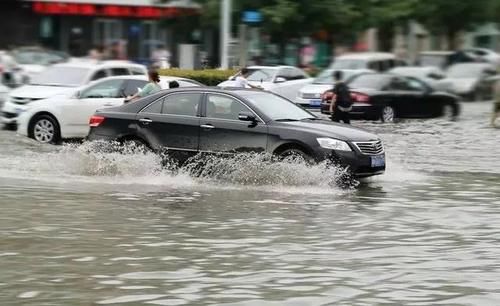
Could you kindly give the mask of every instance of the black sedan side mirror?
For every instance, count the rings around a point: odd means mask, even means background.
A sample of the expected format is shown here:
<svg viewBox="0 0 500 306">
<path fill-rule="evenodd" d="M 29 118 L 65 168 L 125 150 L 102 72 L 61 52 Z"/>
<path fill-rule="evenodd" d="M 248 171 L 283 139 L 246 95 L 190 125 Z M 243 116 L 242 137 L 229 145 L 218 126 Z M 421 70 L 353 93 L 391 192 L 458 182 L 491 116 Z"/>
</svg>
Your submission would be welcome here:
<svg viewBox="0 0 500 306">
<path fill-rule="evenodd" d="M 238 119 L 242 121 L 255 122 L 257 122 L 257 119 L 255 115 L 251 113 L 243 112 L 245 113 L 241 113 L 238 115 Z"/>
</svg>

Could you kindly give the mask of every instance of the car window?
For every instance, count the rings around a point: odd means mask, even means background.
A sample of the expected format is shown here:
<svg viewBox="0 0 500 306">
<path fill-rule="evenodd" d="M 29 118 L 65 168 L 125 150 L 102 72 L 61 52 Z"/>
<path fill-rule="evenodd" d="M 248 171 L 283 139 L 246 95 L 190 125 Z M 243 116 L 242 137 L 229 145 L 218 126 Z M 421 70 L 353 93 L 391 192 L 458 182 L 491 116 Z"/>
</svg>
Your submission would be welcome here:
<svg viewBox="0 0 500 306">
<path fill-rule="evenodd" d="M 207 96 L 206 117 L 211 118 L 225 119 L 234 120 L 239 120 L 238 117 L 239 114 L 245 112 L 251 112 L 251 110 L 240 102 L 233 98 L 220 95 L 210 94 Z"/>
<path fill-rule="evenodd" d="M 305 77 L 304 73 L 298 69 L 292 68 L 286 68 L 285 71 L 286 69 L 287 80 L 297 80 L 304 79 Z"/>
<path fill-rule="evenodd" d="M 89 88 L 83 91 L 80 97 L 83 98 L 117 98 L 124 97 L 120 90 L 123 88 L 124 80 L 107 80 L 109 81 L 104 81 Z"/>
<path fill-rule="evenodd" d="M 111 75 L 113 76 L 130 75 L 130 73 L 128 69 L 124 68 L 111 68 L 110 71 L 111 71 Z"/>
<path fill-rule="evenodd" d="M 407 80 L 404 79 L 399 77 L 394 77 L 391 81 L 389 88 L 392 90 L 401 91 L 405 91 L 409 90 L 409 87 L 407 83 Z"/>
<path fill-rule="evenodd" d="M 99 71 L 95 72 L 91 79 L 92 81 L 99 80 L 99 79 L 107 77 L 107 74 L 105 70 L 97 70 Z"/>
<path fill-rule="evenodd" d="M 201 98 L 201 93 L 177 93 L 166 96 L 163 102 L 162 114 L 176 115 L 189 116 L 197 116 L 198 112 L 199 105 Z"/>
<path fill-rule="evenodd" d="M 144 108 L 141 112 L 142 113 L 157 114 L 161 114 L 163 106 L 163 103 L 164 99 L 162 98 L 158 100 L 157 100 L 148 106 Z"/>
<path fill-rule="evenodd" d="M 128 80 L 124 90 L 124 94 L 127 96 L 130 96 L 135 94 L 147 84 L 147 81 L 141 80 Z"/>
<path fill-rule="evenodd" d="M 425 84 L 417 79 L 409 78 L 410 79 L 406 79 L 407 88 L 408 88 L 407 90 L 411 91 L 415 91 L 422 92 L 427 90 L 427 88 Z"/>
<path fill-rule="evenodd" d="M 144 75 L 146 74 L 145 70 L 139 68 L 133 67 L 131 68 L 130 69 L 130 70 L 133 76 L 134 75 Z"/>
</svg>

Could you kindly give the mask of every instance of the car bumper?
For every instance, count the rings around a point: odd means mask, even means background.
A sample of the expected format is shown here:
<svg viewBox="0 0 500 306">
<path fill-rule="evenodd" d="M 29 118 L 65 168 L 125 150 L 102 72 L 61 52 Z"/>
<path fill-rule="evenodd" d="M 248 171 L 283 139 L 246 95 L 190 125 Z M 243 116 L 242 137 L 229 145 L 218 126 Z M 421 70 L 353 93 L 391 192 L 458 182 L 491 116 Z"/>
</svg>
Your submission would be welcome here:
<svg viewBox="0 0 500 306">
<path fill-rule="evenodd" d="M 380 109 L 377 107 L 373 105 L 367 104 L 353 104 L 352 109 L 349 113 L 352 119 L 362 119 L 375 120 L 379 119 L 380 115 Z M 330 104 L 326 104 L 324 102 L 321 106 L 321 113 L 325 114 L 330 115 Z"/>
<path fill-rule="evenodd" d="M 385 153 L 377 155 L 368 155 L 360 153 L 356 151 L 334 151 L 327 149 L 322 149 L 321 147 L 320 151 L 321 159 L 330 161 L 335 164 L 339 164 L 342 166 L 347 167 L 354 176 L 358 178 L 370 177 L 371 176 L 380 175 L 384 173 L 386 168 L 385 163 Z M 383 165 L 378 165 L 376 166 L 372 165 L 372 159 L 376 158 L 378 159 L 382 158 L 384 161 Z"/>
<path fill-rule="evenodd" d="M 319 109 L 321 106 L 321 100 L 320 98 L 314 99 L 305 99 L 300 97 L 296 97 L 294 102 L 298 105 L 299 105 L 305 108 L 312 109 Z"/>
<path fill-rule="evenodd" d="M 19 115 L 25 111 L 29 107 L 26 105 L 22 105 L 14 104 L 10 102 L 6 102 L 2 110 L 1 117 L 0 121 L 4 124 L 17 124 L 17 120 Z"/>
</svg>

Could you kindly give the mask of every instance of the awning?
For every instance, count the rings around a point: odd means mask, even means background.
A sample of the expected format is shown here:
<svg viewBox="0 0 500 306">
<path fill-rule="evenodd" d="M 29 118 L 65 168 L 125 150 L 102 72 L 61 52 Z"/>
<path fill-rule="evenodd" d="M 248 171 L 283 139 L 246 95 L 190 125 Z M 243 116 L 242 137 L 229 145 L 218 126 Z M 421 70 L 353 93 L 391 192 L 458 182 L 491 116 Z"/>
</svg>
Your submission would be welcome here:
<svg viewBox="0 0 500 306">
<path fill-rule="evenodd" d="M 192 0 L 173 0 L 169 1 L 149 0 L 23 0 L 26 2 L 45 2 L 49 3 L 70 4 L 80 4 L 103 5 L 135 6 L 158 7 L 167 7 L 188 8 L 192 8 L 199 9 L 202 7 Z"/>
<path fill-rule="evenodd" d="M 136 18 L 147 19 L 170 18 L 182 16 L 196 15 L 200 13 L 200 6 L 190 0 L 179 0 L 162 2 L 151 0 L 55 0 L 23 0 L 32 3 L 32 9 L 34 13 L 42 15 L 67 15 L 94 16 L 116 18 Z"/>
</svg>

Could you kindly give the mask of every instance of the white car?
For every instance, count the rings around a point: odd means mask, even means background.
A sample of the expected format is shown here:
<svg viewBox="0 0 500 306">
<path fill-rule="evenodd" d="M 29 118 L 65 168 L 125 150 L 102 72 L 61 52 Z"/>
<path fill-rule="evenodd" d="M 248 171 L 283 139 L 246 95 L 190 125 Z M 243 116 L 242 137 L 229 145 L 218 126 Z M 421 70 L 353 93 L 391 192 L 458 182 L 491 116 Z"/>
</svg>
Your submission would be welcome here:
<svg viewBox="0 0 500 306">
<path fill-rule="evenodd" d="M 434 89 L 440 91 L 450 91 L 451 82 L 447 81 L 441 81 L 447 77 L 444 72 L 440 68 L 432 66 L 423 67 L 417 66 L 410 66 L 406 67 L 398 67 L 392 69 L 388 72 L 408 77 L 413 77 L 419 79 L 423 81 Z"/>
<path fill-rule="evenodd" d="M 251 85 L 262 87 L 265 90 L 273 92 L 287 98 L 292 101 L 295 99 L 299 90 L 306 85 L 311 83 L 313 79 L 306 73 L 300 69 L 292 66 L 249 66 L 250 73 L 247 79 Z M 223 82 L 218 85 L 220 87 L 231 87 L 235 85 L 234 76 L 228 80 Z"/>
<path fill-rule="evenodd" d="M 446 78 L 441 80 L 440 82 L 445 82 L 450 84 L 449 91 L 470 101 L 476 101 L 491 98 L 493 94 L 493 83 L 496 79 L 497 73 L 495 67 L 488 63 L 461 63 L 450 66 L 446 72 Z"/>
<path fill-rule="evenodd" d="M 484 48 L 470 48 L 462 50 L 464 52 L 468 55 L 477 59 L 483 62 L 486 62 L 496 66 L 500 64 L 500 54 L 492 50 Z"/>
<path fill-rule="evenodd" d="M 0 108 L 2 107 L 6 100 L 8 96 L 8 94 L 10 90 L 9 88 L 1 84 L 0 85 Z"/>
<path fill-rule="evenodd" d="M 397 58 L 394 54 L 390 53 L 378 52 L 360 52 L 356 53 L 347 53 L 339 56 L 335 58 L 334 62 L 330 65 L 329 69 L 340 70 L 361 70 L 365 69 L 372 70 L 378 72 L 384 72 L 395 67 L 406 66 L 405 62 Z"/>
<path fill-rule="evenodd" d="M 294 101 L 295 103 L 307 108 L 319 108 L 321 105 L 321 96 L 324 92 L 333 88 L 335 82 L 333 78 L 333 72 L 337 70 L 334 69 L 326 69 L 316 77 L 312 83 L 307 85 L 300 89 L 297 96 Z M 370 72 L 375 72 L 375 71 L 367 69 L 351 70 L 353 69 L 346 69 L 342 70 L 343 74 L 343 80 L 348 80 L 354 76 L 358 74 Z"/>
<path fill-rule="evenodd" d="M 48 68 L 33 78 L 30 83 L 15 89 L 10 92 L 7 101 L 3 107 L 0 121 L 9 128 L 15 128 L 18 114 L 25 110 L 31 102 L 49 97 L 74 91 L 74 89 L 92 82 L 109 76 L 132 75 L 147 75 L 147 70 L 145 66 L 123 61 L 105 61 L 101 62 L 89 61 L 84 62 L 76 62 L 57 64 Z"/>
<path fill-rule="evenodd" d="M 31 103 L 23 110 L 18 118 L 18 133 L 44 143 L 57 143 L 63 139 L 85 138 L 89 131 L 89 118 L 95 113 L 97 109 L 122 105 L 126 96 L 134 95 L 146 85 L 148 81 L 147 76 L 119 76 L 106 78 L 78 88 L 73 89 L 50 98 L 39 100 Z M 162 77 L 160 83 L 167 84 L 171 81 L 177 81 L 181 87 L 203 86 L 199 83 L 188 79 L 172 77 Z"/>
</svg>

